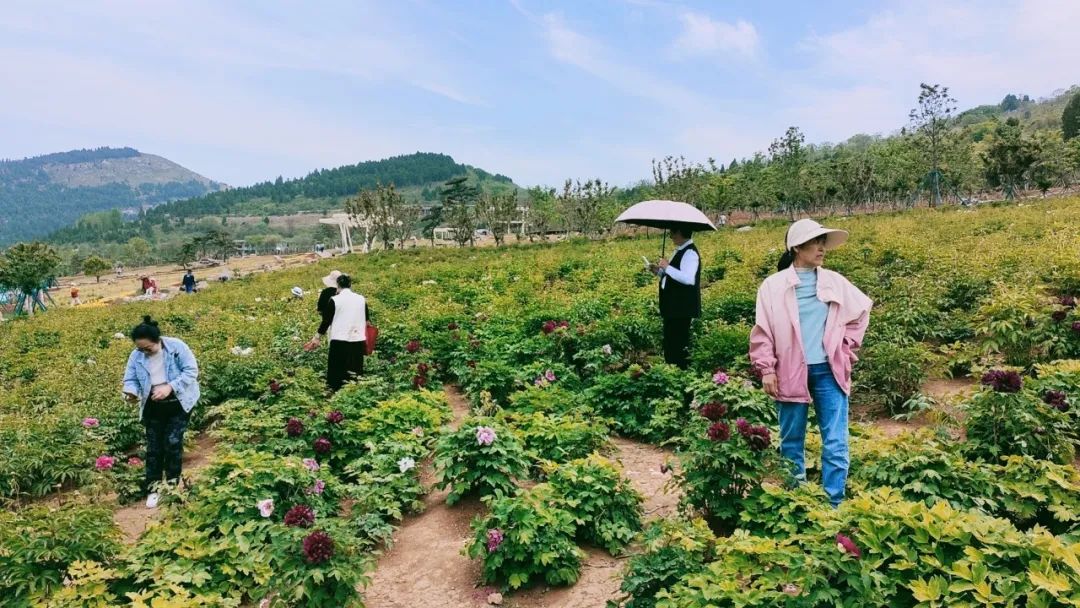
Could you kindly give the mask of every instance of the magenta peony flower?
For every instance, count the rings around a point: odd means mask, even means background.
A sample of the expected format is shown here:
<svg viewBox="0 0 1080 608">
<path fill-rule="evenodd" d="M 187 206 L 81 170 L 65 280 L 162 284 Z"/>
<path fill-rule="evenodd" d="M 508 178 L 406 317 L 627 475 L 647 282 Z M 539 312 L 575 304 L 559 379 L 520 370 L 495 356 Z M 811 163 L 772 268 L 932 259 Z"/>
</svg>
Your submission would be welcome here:
<svg viewBox="0 0 1080 608">
<path fill-rule="evenodd" d="M 95 464 L 95 468 L 98 470 L 107 470 L 112 468 L 115 464 L 115 458 L 111 456 L 105 455 L 101 455 L 96 459 Z"/>
<path fill-rule="evenodd" d="M 544 374 L 544 378 L 547 382 L 554 383 L 556 380 L 556 376 L 552 370 L 548 369 Z"/>
<path fill-rule="evenodd" d="M 306 561 L 310 564 L 320 564 L 332 558 L 334 554 L 334 543 L 332 538 L 324 532 L 320 531 L 315 531 L 308 535 L 303 541 L 303 551 Z"/>
<path fill-rule="evenodd" d="M 545 335 L 550 334 L 555 331 L 557 326 L 555 321 L 550 320 L 543 323 L 542 327 L 542 331 Z"/>
<path fill-rule="evenodd" d="M 704 417 L 711 421 L 717 421 L 724 417 L 729 410 L 725 404 L 718 402 L 709 402 L 699 408 L 699 413 Z"/>
<path fill-rule="evenodd" d="M 736 427 L 738 431 L 741 435 L 746 436 L 749 432 L 750 427 L 750 423 L 744 418 L 741 417 L 736 420 Z"/>
<path fill-rule="evenodd" d="M 1022 387 L 1022 378 L 1017 372 L 1005 370 L 990 370 L 984 374 L 981 381 L 983 385 L 990 386 L 995 392 L 1010 393 L 1016 393 L 1020 391 Z"/>
<path fill-rule="evenodd" d="M 406 351 L 409 353 L 415 353 L 419 351 L 421 347 L 420 341 L 416 339 L 412 339 L 407 342 L 406 347 Z"/>
<path fill-rule="evenodd" d="M 133 456 L 128 459 L 127 463 L 129 467 L 139 467 L 143 465 L 143 461 L 137 457 Z"/>
<path fill-rule="evenodd" d="M 321 467 L 317 460 L 310 458 L 304 458 L 302 461 L 303 465 L 311 472 L 318 472 Z"/>
<path fill-rule="evenodd" d="M 761 425 L 752 425 L 743 418 L 741 418 L 735 423 L 739 434 L 745 438 L 753 451 L 760 451 L 766 449 L 771 443 L 771 434 L 767 426 Z"/>
<path fill-rule="evenodd" d="M 332 448 L 332 443 L 327 438 L 323 437 L 319 437 L 314 441 L 313 446 L 314 451 L 318 454 L 326 454 L 330 452 Z"/>
<path fill-rule="evenodd" d="M 856 558 L 861 558 L 861 551 L 851 538 L 845 535 L 837 533 L 836 538 L 837 548 L 842 552 L 853 556 Z"/>
<path fill-rule="evenodd" d="M 495 528 L 487 530 L 487 549 L 489 553 L 496 551 L 502 543 L 504 539 L 504 535 L 501 529 Z"/>
<path fill-rule="evenodd" d="M 729 377 L 723 369 L 718 369 L 713 376 L 713 382 L 718 385 L 723 385 L 728 383 Z"/>
<path fill-rule="evenodd" d="M 328 423 L 335 424 L 340 424 L 344 419 L 344 415 L 341 411 L 335 410 L 330 412 L 326 415 L 326 419 Z"/>
<path fill-rule="evenodd" d="M 488 446 L 494 443 L 496 439 L 496 433 L 494 429 L 490 427 L 483 426 L 476 428 L 476 438 L 479 445 L 484 446 Z"/>
<path fill-rule="evenodd" d="M 292 527 L 302 527 L 307 528 L 313 526 L 315 519 L 315 515 L 313 510 L 309 505 L 294 505 L 286 514 L 284 518 L 284 525 Z"/>
<path fill-rule="evenodd" d="M 286 427 L 286 432 L 289 437 L 298 437 L 304 432 L 304 426 L 302 421 L 292 416 L 287 422 Z"/>
<path fill-rule="evenodd" d="M 98 418 L 88 417 L 83 419 L 82 424 L 85 428 L 97 428 L 100 424 Z"/>
<path fill-rule="evenodd" d="M 713 441 L 725 441 L 730 438 L 730 428 L 728 424 L 721 421 L 714 422 L 708 429 L 707 434 L 708 438 Z"/>
</svg>

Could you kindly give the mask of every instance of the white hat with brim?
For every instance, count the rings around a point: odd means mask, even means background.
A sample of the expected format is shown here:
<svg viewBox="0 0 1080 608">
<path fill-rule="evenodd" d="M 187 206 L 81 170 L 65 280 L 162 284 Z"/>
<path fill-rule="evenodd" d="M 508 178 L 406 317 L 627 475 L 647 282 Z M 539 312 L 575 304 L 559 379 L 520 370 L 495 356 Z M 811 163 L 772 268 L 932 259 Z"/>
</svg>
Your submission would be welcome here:
<svg viewBox="0 0 1080 608">
<path fill-rule="evenodd" d="M 292 295 L 296 297 L 303 297 L 304 293 L 302 289 L 298 286 L 294 286 L 291 290 Z"/>
<path fill-rule="evenodd" d="M 848 239 L 848 232 L 844 230 L 826 228 L 816 221 L 809 219 L 801 219 L 792 224 L 788 229 L 786 243 L 788 250 L 803 244 L 822 235 L 826 235 L 825 250 L 832 250 L 843 244 Z"/>
<path fill-rule="evenodd" d="M 322 283 L 327 287 L 337 287 L 337 279 L 342 273 L 338 270 L 333 270 L 326 276 L 322 278 Z"/>
</svg>

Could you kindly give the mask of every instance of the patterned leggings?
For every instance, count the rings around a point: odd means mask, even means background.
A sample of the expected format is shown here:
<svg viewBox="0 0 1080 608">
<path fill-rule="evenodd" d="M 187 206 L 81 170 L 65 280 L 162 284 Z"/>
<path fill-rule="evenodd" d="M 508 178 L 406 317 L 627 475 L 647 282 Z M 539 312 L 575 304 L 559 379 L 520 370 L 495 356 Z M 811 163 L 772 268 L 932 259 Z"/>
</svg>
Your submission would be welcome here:
<svg viewBox="0 0 1080 608">
<path fill-rule="evenodd" d="M 185 411 L 174 395 L 162 401 L 148 400 L 144 409 L 143 422 L 146 430 L 145 491 L 152 491 L 153 484 L 161 482 L 163 471 L 167 482 L 176 483 L 181 475 L 183 440 L 190 415 Z"/>
</svg>

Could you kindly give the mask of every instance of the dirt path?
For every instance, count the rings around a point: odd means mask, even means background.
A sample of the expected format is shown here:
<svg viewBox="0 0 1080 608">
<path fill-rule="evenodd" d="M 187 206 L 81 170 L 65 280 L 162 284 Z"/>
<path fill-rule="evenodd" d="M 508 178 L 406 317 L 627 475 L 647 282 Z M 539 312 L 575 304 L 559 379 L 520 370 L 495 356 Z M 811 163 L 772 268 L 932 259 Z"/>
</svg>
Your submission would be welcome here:
<svg viewBox="0 0 1080 608">
<path fill-rule="evenodd" d="M 422 514 L 407 518 L 395 534 L 393 547 L 380 558 L 370 586 L 365 590 L 365 605 L 371 608 L 464 608 L 485 606 L 489 595 L 497 590 L 491 587 L 477 587 L 480 577 L 480 562 L 470 560 L 461 554 L 461 549 L 471 537 L 470 521 L 484 509 L 480 501 L 464 501 L 452 507 L 445 506 L 446 491 L 432 492 L 425 498 L 426 509 Z M 624 560 L 613 558 L 600 550 L 588 548 L 579 583 L 567 588 L 548 588 L 543 586 L 506 597 L 503 605 L 518 608 L 565 607 L 602 607 L 607 600 L 616 597 Z M 672 515 L 677 504 L 678 496 L 663 493 L 663 487 L 670 475 L 659 472 L 661 464 L 672 458 L 671 453 L 652 446 L 615 438 L 616 457 L 622 462 L 625 475 L 646 498 L 645 509 L 648 518 Z M 469 412 L 468 403 L 455 387 L 447 386 L 446 390 L 454 415 L 455 428 Z M 422 479 L 428 487 L 433 479 L 430 461 L 422 472 Z"/>
<path fill-rule="evenodd" d="M 907 431 L 915 430 L 938 422 L 943 415 L 962 422 L 963 412 L 956 407 L 956 402 L 977 390 L 977 384 L 974 380 L 963 378 L 955 379 L 931 379 L 923 384 L 921 392 L 934 400 L 937 405 L 933 410 L 923 412 L 911 420 L 896 420 L 880 413 L 871 415 L 867 412 L 853 412 L 854 417 L 862 416 L 866 418 L 865 422 L 873 425 L 890 438 Z"/>
<path fill-rule="evenodd" d="M 114 521 L 121 530 L 125 544 L 133 544 L 152 522 L 157 520 L 162 511 L 158 509 L 147 509 L 143 501 L 139 501 L 120 508 L 114 512 Z M 215 447 L 215 442 L 207 433 L 203 432 L 195 440 L 194 445 L 191 449 L 185 450 L 183 460 L 183 476 L 186 478 L 196 471 L 204 467 L 208 464 Z"/>
</svg>

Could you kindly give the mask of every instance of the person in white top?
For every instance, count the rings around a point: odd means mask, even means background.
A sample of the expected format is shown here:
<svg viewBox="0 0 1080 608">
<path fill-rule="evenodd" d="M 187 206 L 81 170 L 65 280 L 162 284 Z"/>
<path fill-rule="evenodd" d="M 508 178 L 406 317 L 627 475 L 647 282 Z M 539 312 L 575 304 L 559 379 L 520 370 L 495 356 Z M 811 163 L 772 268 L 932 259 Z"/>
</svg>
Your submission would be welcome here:
<svg viewBox="0 0 1080 608">
<path fill-rule="evenodd" d="M 672 228 L 670 232 L 676 248 L 670 260 L 661 259 L 649 269 L 659 276 L 659 307 L 663 325 L 663 343 L 665 362 L 686 370 L 689 366 L 690 332 L 693 319 L 701 316 L 701 297 L 700 280 L 701 260 L 697 249 L 692 240 L 692 228 L 680 225 Z"/>
<path fill-rule="evenodd" d="M 327 386 L 331 393 L 341 388 L 345 382 L 363 374 L 366 345 L 367 309 L 366 299 L 351 290 L 351 277 L 342 273 L 336 279 L 338 291 L 321 310 L 323 320 L 316 335 L 305 346 L 305 350 L 311 351 L 319 347 L 322 335 L 329 333 L 330 340 L 327 367 Z"/>
</svg>

